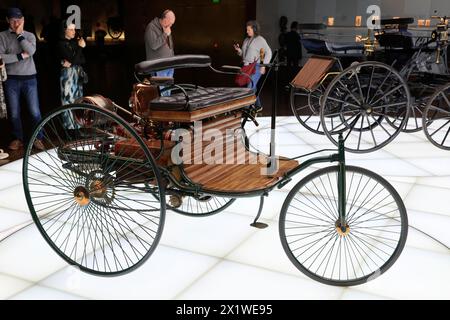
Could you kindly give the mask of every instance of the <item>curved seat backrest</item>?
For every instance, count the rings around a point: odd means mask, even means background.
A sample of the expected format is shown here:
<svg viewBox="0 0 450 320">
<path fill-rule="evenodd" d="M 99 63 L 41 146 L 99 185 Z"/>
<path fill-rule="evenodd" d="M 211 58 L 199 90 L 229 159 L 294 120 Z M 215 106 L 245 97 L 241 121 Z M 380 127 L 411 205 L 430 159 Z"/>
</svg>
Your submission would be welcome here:
<svg viewBox="0 0 450 320">
<path fill-rule="evenodd" d="M 207 67 L 211 66 L 211 58 L 206 55 L 179 55 L 171 57 L 144 61 L 135 65 L 135 72 L 139 75 L 150 75 L 151 73 L 167 69 L 191 68 L 200 67 Z"/>
<path fill-rule="evenodd" d="M 291 83 L 292 86 L 296 88 L 302 88 L 311 91 L 315 90 L 322 80 L 333 66 L 336 62 L 336 59 L 332 57 L 314 56 L 309 59 Z"/>
</svg>

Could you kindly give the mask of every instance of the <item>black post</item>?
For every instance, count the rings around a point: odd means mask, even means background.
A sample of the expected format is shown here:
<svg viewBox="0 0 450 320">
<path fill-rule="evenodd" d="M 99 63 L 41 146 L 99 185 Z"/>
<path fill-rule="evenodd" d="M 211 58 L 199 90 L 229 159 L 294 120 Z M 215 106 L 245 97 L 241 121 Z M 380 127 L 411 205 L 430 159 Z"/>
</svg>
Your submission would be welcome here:
<svg viewBox="0 0 450 320">
<path fill-rule="evenodd" d="M 275 136 L 276 124 L 277 111 L 278 97 L 278 73 L 279 69 L 278 56 L 278 52 L 279 51 L 275 52 L 275 57 L 273 61 L 274 74 L 273 83 L 272 109 L 271 120 L 271 131 L 270 154 L 270 162 L 268 165 L 268 175 L 274 174 L 278 170 L 276 158 L 275 153 L 275 142 L 276 134 Z"/>
</svg>

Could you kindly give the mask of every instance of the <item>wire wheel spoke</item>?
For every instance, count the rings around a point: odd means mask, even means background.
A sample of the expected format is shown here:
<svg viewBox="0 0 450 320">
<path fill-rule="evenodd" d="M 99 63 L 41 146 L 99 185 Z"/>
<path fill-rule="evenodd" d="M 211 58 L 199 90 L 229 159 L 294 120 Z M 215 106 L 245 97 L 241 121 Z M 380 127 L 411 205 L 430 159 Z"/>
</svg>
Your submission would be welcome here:
<svg viewBox="0 0 450 320">
<path fill-rule="evenodd" d="M 103 109 L 88 105 L 72 105 L 56 111 L 45 118 L 36 130 L 26 151 L 23 178 L 25 194 L 30 211 L 42 235 L 52 248 L 70 264 L 78 266 L 83 271 L 94 274 L 115 275 L 128 272 L 139 266 L 152 254 L 160 239 L 165 215 L 165 205 L 157 199 L 163 198 L 158 170 L 150 153 L 145 144 L 127 122 L 115 114 Z M 38 154 L 32 150 L 33 141 L 41 135 L 46 149 Z M 147 193 L 146 185 L 151 185 L 156 198 Z M 67 120 L 75 130 L 67 130 Z"/>
<path fill-rule="evenodd" d="M 280 236 L 284 250 L 293 264 L 301 271 L 313 279 L 327 284 L 343 286 L 360 284 L 370 280 L 372 276 L 385 272 L 397 259 L 405 245 L 407 234 L 407 216 L 402 200 L 389 183 L 378 175 L 362 168 L 346 166 L 346 194 L 345 229 L 341 223 L 339 209 L 340 191 L 338 177 L 339 166 L 318 170 L 299 182 L 291 191 L 282 208 L 279 225 Z"/>
</svg>

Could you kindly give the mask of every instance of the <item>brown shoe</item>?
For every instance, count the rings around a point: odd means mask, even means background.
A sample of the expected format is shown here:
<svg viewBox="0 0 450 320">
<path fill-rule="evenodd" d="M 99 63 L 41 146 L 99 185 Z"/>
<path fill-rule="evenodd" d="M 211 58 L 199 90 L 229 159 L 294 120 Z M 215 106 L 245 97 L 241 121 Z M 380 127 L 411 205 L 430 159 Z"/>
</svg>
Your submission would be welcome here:
<svg viewBox="0 0 450 320">
<path fill-rule="evenodd" d="M 39 149 L 37 150 L 44 151 L 45 149 L 45 147 L 42 141 L 38 139 L 37 138 L 33 144 L 34 148 Z"/>
<path fill-rule="evenodd" d="M 23 143 L 19 140 L 15 140 L 10 143 L 9 148 L 11 150 L 16 151 L 23 147 Z"/>
</svg>

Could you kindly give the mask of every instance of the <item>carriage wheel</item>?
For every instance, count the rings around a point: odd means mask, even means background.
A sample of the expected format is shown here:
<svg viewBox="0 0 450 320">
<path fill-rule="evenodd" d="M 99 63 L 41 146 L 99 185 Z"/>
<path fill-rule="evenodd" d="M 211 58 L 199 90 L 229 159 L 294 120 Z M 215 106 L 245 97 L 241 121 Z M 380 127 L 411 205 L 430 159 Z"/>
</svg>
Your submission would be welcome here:
<svg viewBox="0 0 450 320">
<path fill-rule="evenodd" d="M 389 117 L 387 120 L 388 123 L 396 129 L 401 129 L 401 132 L 408 133 L 415 133 L 420 131 L 423 129 L 422 124 L 422 119 L 424 112 L 425 106 L 422 104 L 414 105 L 414 104 L 408 108 L 402 107 L 397 110 L 397 114 L 393 117 Z M 403 128 L 400 126 L 404 123 L 403 119 L 409 110 L 411 114 L 406 118 L 406 122 Z"/>
<path fill-rule="evenodd" d="M 165 205 L 147 193 L 153 193 L 164 199 L 164 190 L 161 186 L 161 178 L 151 154 L 143 141 L 127 122 L 112 112 L 91 105 L 71 105 L 54 111 L 42 121 L 34 133 L 25 153 L 23 169 L 23 181 L 25 194 L 30 212 L 40 232 L 52 248 L 69 264 L 77 266 L 83 271 L 93 274 L 109 276 L 122 274 L 133 270 L 142 264 L 154 251 L 160 239 L 163 228 L 165 215 Z M 46 149 L 40 152 L 33 151 L 33 142 L 41 135 Z M 76 129 L 67 130 L 63 124 L 63 114 L 72 116 L 68 117 Z"/>
<path fill-rule="evenodd" d="M 177 213 L 191 217 L 205 217 L 214 215 L 219 213 L 228 208 L 231 204 L 235 202 L 236 198 L 229 198 L 207 195 L 200 196 L 188 196 L 171 198 L 175 196 L 166 196 L 167 202 L 167 208 Z"/>
<path fill-rule="evenodd" d="M 409 117 L 410 95 L 407 84 L 398 72 L 389 66 L 378 62 L 363 62 L 346 69 L 329 84 L 321 103 L 321 121 L 325 135 L 336 145 L 338 145 L 338 134 L 343 133 L 346 144 L 346 150 L 355 153 L 365 153 L 374 151 L 383 147 L 393 140 L 401 131 Z M 398 110 L 406 110 L 403 118 L 398 118 Z M 398 120 L 398 127 L 388 125 Z"/>
<path fill-rule="evenodd" d="M 423 115 L 423 127 L 427 138 L 436 146 L 445 150 L 450 150 L 450 85 L 447 86 L 439 90 L 431 97 Z"/>
<path fill-rule="evenodd" d="M 178 192 L 178 190 L 174 190 L 172 195 L 166 193 L 166 208 L 180 214 L 191 217 L 205 217 L 214 215 L 220 213 L 234 203 L 236 199 L 234 198 L 221 197 L 217 196 L 207 195 L 206 194 L 197 196 L 189 195 L 184 195 Z M 167 193 L 172 193 L 168 191 Z"/>
<path fill-rule="evenodd" d="M 291 108 L 293 112 L 300 124 L 310 131 L 317 134 L 324 135 L 324 134 L 320 120 L 320 100 L 325 90 L 322 85 L 314 91 L 310 92 L 304 90 L 300 88 L 291 87 L 290 100 Z"/>
<path fill-rule="evenodd" d="M 291 262 L 302 272 L 311 278 L 326 284 L 338 286 L 349 286 L 361 284 L 371 280 L 380 275 L 390 268 L 402 252 L 407 238 L 408 224 L 406 210 L 400 196 L 386 180 L 374 173 L 361 168 L 348 166 L 346 170 L 346 213 L 347 219 L 345 231 L 340 226 L 338 211 L 338 165 L 316 171 L 298 183 L 289 194 L 281 210 L 279 229 L 282 245 Z"/>
</svg>

